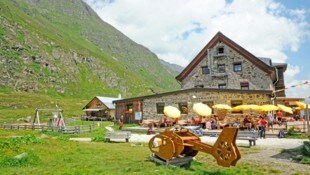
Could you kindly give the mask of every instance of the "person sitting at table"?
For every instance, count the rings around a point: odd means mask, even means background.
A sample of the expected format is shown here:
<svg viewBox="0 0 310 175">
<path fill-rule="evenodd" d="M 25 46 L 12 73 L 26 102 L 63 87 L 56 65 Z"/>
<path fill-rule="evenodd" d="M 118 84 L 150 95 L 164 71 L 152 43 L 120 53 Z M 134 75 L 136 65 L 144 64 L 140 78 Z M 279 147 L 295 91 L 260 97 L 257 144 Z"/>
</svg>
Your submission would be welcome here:
<svg viewBox="0 0 310 175">
<path fill-rule="evenodd" d="M 243 122 L 243 126 L 247 128 L 247 129 L 251 129 L 252 126 L 250 116 L 249 115 L 245 115 Z"/>
<path fill-rule="evenodd" d="M 173 125 L 177 125 L 179 120 L 179 118 L 175 118 L 174 122 L 173 120 Z"/>
<path fill-rule="evenodd" d="M 217 129 L 217 127 L 218 121 L 216 116 L 214 117 L 212 117 L 211 122 L 211 129 L 214 130 L 212 129 Z"/>
<path fill-rule="evenodd" d="M 230 125 L 228 124 L 226 119 L 225 119 L 221 121 L 218 121 L 218 126 L 221 128 L 227 127 Z"/>
<path fill-rule="evenodd" d="M 205 117 L 202 117 L 201 115 L 200 121 L 200 125 L 202 129 L 206 129 L 206 121 Z"/>
<path fill-rule="evenodd" d="M 195 125 L 196 121 L 194 117 L 192 117 L 191 120 L 191 125 Z"/>
<path fill-rule="evenodd" d="M 211 127 L 211 120 L 207 120 L 206 123 L 206 128 L 205 129 L 209 130 L 213 129 Z"/>
<path fill-rule="evenodd" d="M 163 124 L 162 125 L 163 127 L 167 127 L 168 125 L 168 119 L 166 115 L 164 115 L 163 120 Z"/>
<path fill-rule="evenodd" d="M 192 122 L 191 120 L 192 125 L 197 126 L 199 126 L 201 123 L 202 119 L 198 118 L 200 119 L 194 119 L 196 118 L 192 117 Z"/>
</svg>

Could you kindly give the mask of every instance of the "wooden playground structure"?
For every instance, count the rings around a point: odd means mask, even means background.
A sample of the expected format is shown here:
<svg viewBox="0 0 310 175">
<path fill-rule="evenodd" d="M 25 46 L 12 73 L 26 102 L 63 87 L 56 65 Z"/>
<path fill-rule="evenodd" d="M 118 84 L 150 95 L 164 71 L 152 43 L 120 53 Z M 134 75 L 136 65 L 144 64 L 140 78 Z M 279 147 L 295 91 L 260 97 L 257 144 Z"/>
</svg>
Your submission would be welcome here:
<svg viewBox="0 0 310 175">
<path fill-rule="evenodd" d="M 183 161 L 185 159 L 190 161 L 192 157 L 196 156 L 199 151 L 207 153 L 212 155 L 217 161 L 218 165 L 225 166 L 223 167 L 235 166 L 237 162 L 241 157 L 240 153 L 236 144 L 236 140 L 238 132 L 238 128 L 228 127 L 223 129 L 215 144 L 212 146 L 206 143 L 202 143 L 199 137 L 186 129 L 176 130 L 166 130 L 163 132 L 152 137 L 149 142 L 149 148 L 153 154 L 152 159 L 156 162 L 163 162 L 167 164 L 172 161 L 178 164 L 177 160 Z M 185 161 L 184 163 L 189 163 Z"/>
<path fill-rule="evenodd" d="M 76 134 L 82 132 L 90 132 L 95 129 L 95 125 L 93 124 L 87 125 L 71 126 L 67 126 L 64 119 L 63 114 L 63 110 L 57 107 L 58 108 L 52 109 L 35 109 L 35 114 L 33 118 L 31 119 L 30 117 L 25 120 L 25 123 L 7 123 L 0 125 L 0 128 L 6 129 L 17 130 L 44 130 L 55 131 L 61 133 L 67 133 Z M 46 115 L 41 115 L 47 112 L 48 112 L 50 117 L 46 117 Z M 70 120 L 66 120 L 67 122 Z"/>
</svg>

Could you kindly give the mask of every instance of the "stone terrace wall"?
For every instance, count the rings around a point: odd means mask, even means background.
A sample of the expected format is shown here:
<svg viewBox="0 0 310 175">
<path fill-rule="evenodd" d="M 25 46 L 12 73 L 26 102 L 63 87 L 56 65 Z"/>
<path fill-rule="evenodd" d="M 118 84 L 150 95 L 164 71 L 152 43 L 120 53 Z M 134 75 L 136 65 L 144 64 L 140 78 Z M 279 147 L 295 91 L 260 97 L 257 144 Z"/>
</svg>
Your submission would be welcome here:
<svg viewBox="0 0 310 175">
<path fill-rule="evenodd" d="M 213 92 L 181 92 L 170 95 L 161 96 L 157 96 L 153 98 L 144 99 L 143 106 L 143 119 L 161 119 L 165 114 L 157 114 L 156 103 L 164 103 L 166 107 L 169 105 L 174 106 L 178 108 L 180 103 L 187 103 L 188 107 L 188 114 L 182 114 L 181 119 L 185 119 L 189 118 L 189 119 L 193 116 L 197 116 L 192 110 L 193 104 L 197 102 L 206 102 L 209 104 L 226 104 L 230 105 L 234 101 L 242 101 L 243 104 L 257 104 L 259 105 L 269 103 L 270 98 L 269 94 L 256 93 L 252 93 L 238 92 L 239 93 L 231 92 Z M 197 98 L 193 98 L 194 95 Z"/>
</svg>

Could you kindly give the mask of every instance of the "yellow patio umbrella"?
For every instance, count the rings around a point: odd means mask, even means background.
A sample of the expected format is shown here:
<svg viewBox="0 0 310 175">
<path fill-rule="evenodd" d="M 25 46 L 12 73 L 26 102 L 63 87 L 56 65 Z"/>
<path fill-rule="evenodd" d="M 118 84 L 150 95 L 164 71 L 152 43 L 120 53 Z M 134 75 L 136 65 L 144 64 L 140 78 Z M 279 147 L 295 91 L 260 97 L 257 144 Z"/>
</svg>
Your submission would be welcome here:
<svg viewBox="0 0 310 175">
<path fill-rule="evenodd" d="M 232 107 L 232 111 L 236 112 L 241 111 L 258 111 L 260 110 L 260 106 L 258 105 L 250 104 L 248 105 L 239 105 L 233 108 Z"/>
<path fill-rule="evenodd" d="M 215 109 L 220 109 L 231 110 L 232 108 L 232 107 L 226 104 L 215 104 L 217 105 L 213 105 L 212 108 Z"/>
<path fill-rule="evenodd" d="M 167 117 L 174 118 L 179 118 L 181 115 L 181 113 L 179 109 L 175 107 L 171 106 L 165 106 L 164 109 L 164 113 Z"/>
<path fill-rule="evenodd" d="M 201 103 L 195 103 L 193 106 L 193 111 L 197 114 L 204 117 L 209 116 L 212 114 L 212 110 L 211 109 L 208 105 Z"/>
<path fill-rule="evenodd" d="M 280 108 L 278 109 L 288 113 L 293 114 L 293 112 L 292 108 L 279 104 L 276 105 Z"/>
<path fill-rule="evenodd" d="M 307 104 L 306 104 L 302 102 L 297 102 L 299 101 L 295 102 L 298 107 L 294 109 L 303 110 L 307 108 Z M 309 104 L 308 107 L 309 109 Z"/>
<path fill-rule="evenodd" d="M 260 108 L 261 111 L 266 112 L 279 110 L 279 107 L 274 105 L 268 104 L 264 105 L 261 105 Z"/>
</svg>

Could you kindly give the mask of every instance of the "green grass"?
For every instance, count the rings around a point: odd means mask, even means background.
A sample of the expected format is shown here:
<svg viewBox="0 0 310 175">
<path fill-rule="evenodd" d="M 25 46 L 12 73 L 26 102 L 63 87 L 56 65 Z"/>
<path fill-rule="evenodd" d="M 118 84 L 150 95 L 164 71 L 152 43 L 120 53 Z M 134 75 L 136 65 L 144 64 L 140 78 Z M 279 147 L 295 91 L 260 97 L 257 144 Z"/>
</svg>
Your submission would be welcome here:
<svg viewBox="0 0 310 175">
<path fill-rule="evenodd" d="M 71 137 L 103 137 L 106 131 L 103 127 L 97 129 L 93 132 L 78 135 L 74 134 L 59 134 L 55 132 L 24 131 L 20 130 L 10 131 L 12 130 L 0 130 L 0 174 L 92 174 L 111 174 L 115 175 L 122 174 L 139 174 L 143 175 L 154 174 L 175 174 L 186 175 L 215 174 L 213 175 L 222 174 L 224 175 L 235 174 L 245 175 L 250 174 L 280 174 L 280 171 L 271 167 L 264 167 L 254 163 L 239 161 L 235 167 L 226 168 L 218 166 L 213 156 L 205 153 L 199 152 L 195 159 L 190 165 L 183 167 L 178 167 L 158 165 L 149 160 L 150 152 L 147 143 L 114 143 L 98 142 L 101 140 L 94 140 L 97 142 L 75 142 L 67 140 Z M 257 153 L 259 149 L 240 148 L 241 155 Z M 20 159 L 13 158 L 22 154 L 26 154 L 26 156 Z M 111 125 L 111 122 L 103 122 L 104 126 Z"/>
<path fill-rule="evenodd" d="M 41 109 L 55 109 L 57 103 L 60 108 L 64 110 L 63 115 L 65 118 L 77 116 L 81 116 L 83 114 L 82 109 L 89 101 L 92 97 L 86 100 L 66 98 L 62 97 L 57 97 L 57 96 L 53 98 L 47 95 L 34 94 L 26 93 L 0 93 L 0 123 L 18 123 L 20 119 L 26 118 L 28 116 L 34 117 L 36 108 Z M 52 116 L 52 112 L 41 112 L 40 115 L 41 118 L 46 121 Z"/>
<path fill-rule="evenodd" d="M 14 46 L 18 43 L 25 48 L 22 54 L 17 51 L 4 49 L 0 50 L 0 56 L 6 57 L 17 60 L 27 57 L 37 56 L 46 58 L 50 65 L 59 68 L 57 74 L 49 72 L 45 67 L 39 64 L 27 63 L 20 61 L 14 65 L 15 71 L 23 70 L 25 66 L 33 69 L 35 74 L 25 80 L 39 82 L 39 88 L 37 93 L 49 95 L 51 97 L 57 96 L 75 98 L 78 93 L 79 98 L 86 98 L 97 95 L 108 96 L 116 96 L 126 88 L 127 93 L 121 95 L 129 97 L 150 94 L 147 87 L 151 87 L 156 90 L 162 92 L 179 89 L 179 84 L 175 81 L 174 76 L 165 70 L 153 53 L 133 42 L 112 27 L 102 22 L 98 17 L 93 15 L 81 16 L 80 13 L 86 12 L 83 4 L 79 2 L 75 3 L 64 1 L 56 1 L 52 3 L 48 1 L 41 1 L 35 4 L 29 5 L 26 1 L 18 0 L 13 2 L 6 0 L 0 2 L 0 6 L 7 7 L 6 9 L 0 9 L 5 23 L 12 24 L 12 29 L 9 27 L 0 28 L 0 38 L 9 38 L 9 40 L 4 39 L 3 43 L 8 47 Z M 87 62 L 78 65 L 69 61 L 66 65 L 58 60 L 72 58 L 48 59 L 53 57 L 52 52 L 55 48 L 59 48 L 65 54 L 76 53 L 79 58 L 91 58 L 92 62 L 96 64 L 98 68 L 90 67 Z M 56 79 L 66 77 L 66 83 L 58 82 L 56 84 L 66 89 L 64 94 L 57 92 L 45 79 L 51 78 Z M 77 66 L 79 68 L 76 73 L 66 69 L 66 66 L 73 67 Z M 112 78 L 117 82 L 112 82 L 108 79 L 104 81 L 98 77 L 103 76 Z M 34 45 L 39 46 L 39 49 L 30 49 Z M 95 44 L 100 37 L 100 44 Z M 118 49 L 117 52 L 111 50 L 111 48 Z M 97 72 L 101 70 L 107 70 L 102 73 Z M 11 85 L 11 92 L 15 91 Z M 69 15 L 64 11 L 70 11 Z M 80 19 L 84 17 L 88 20 Z M 110 87 L 111 83 L 115 84 Z M 41 75 L 39 79 L 37 75 Z M 117 61 L 113 58 L 116 57 Z"/>
</svg>

